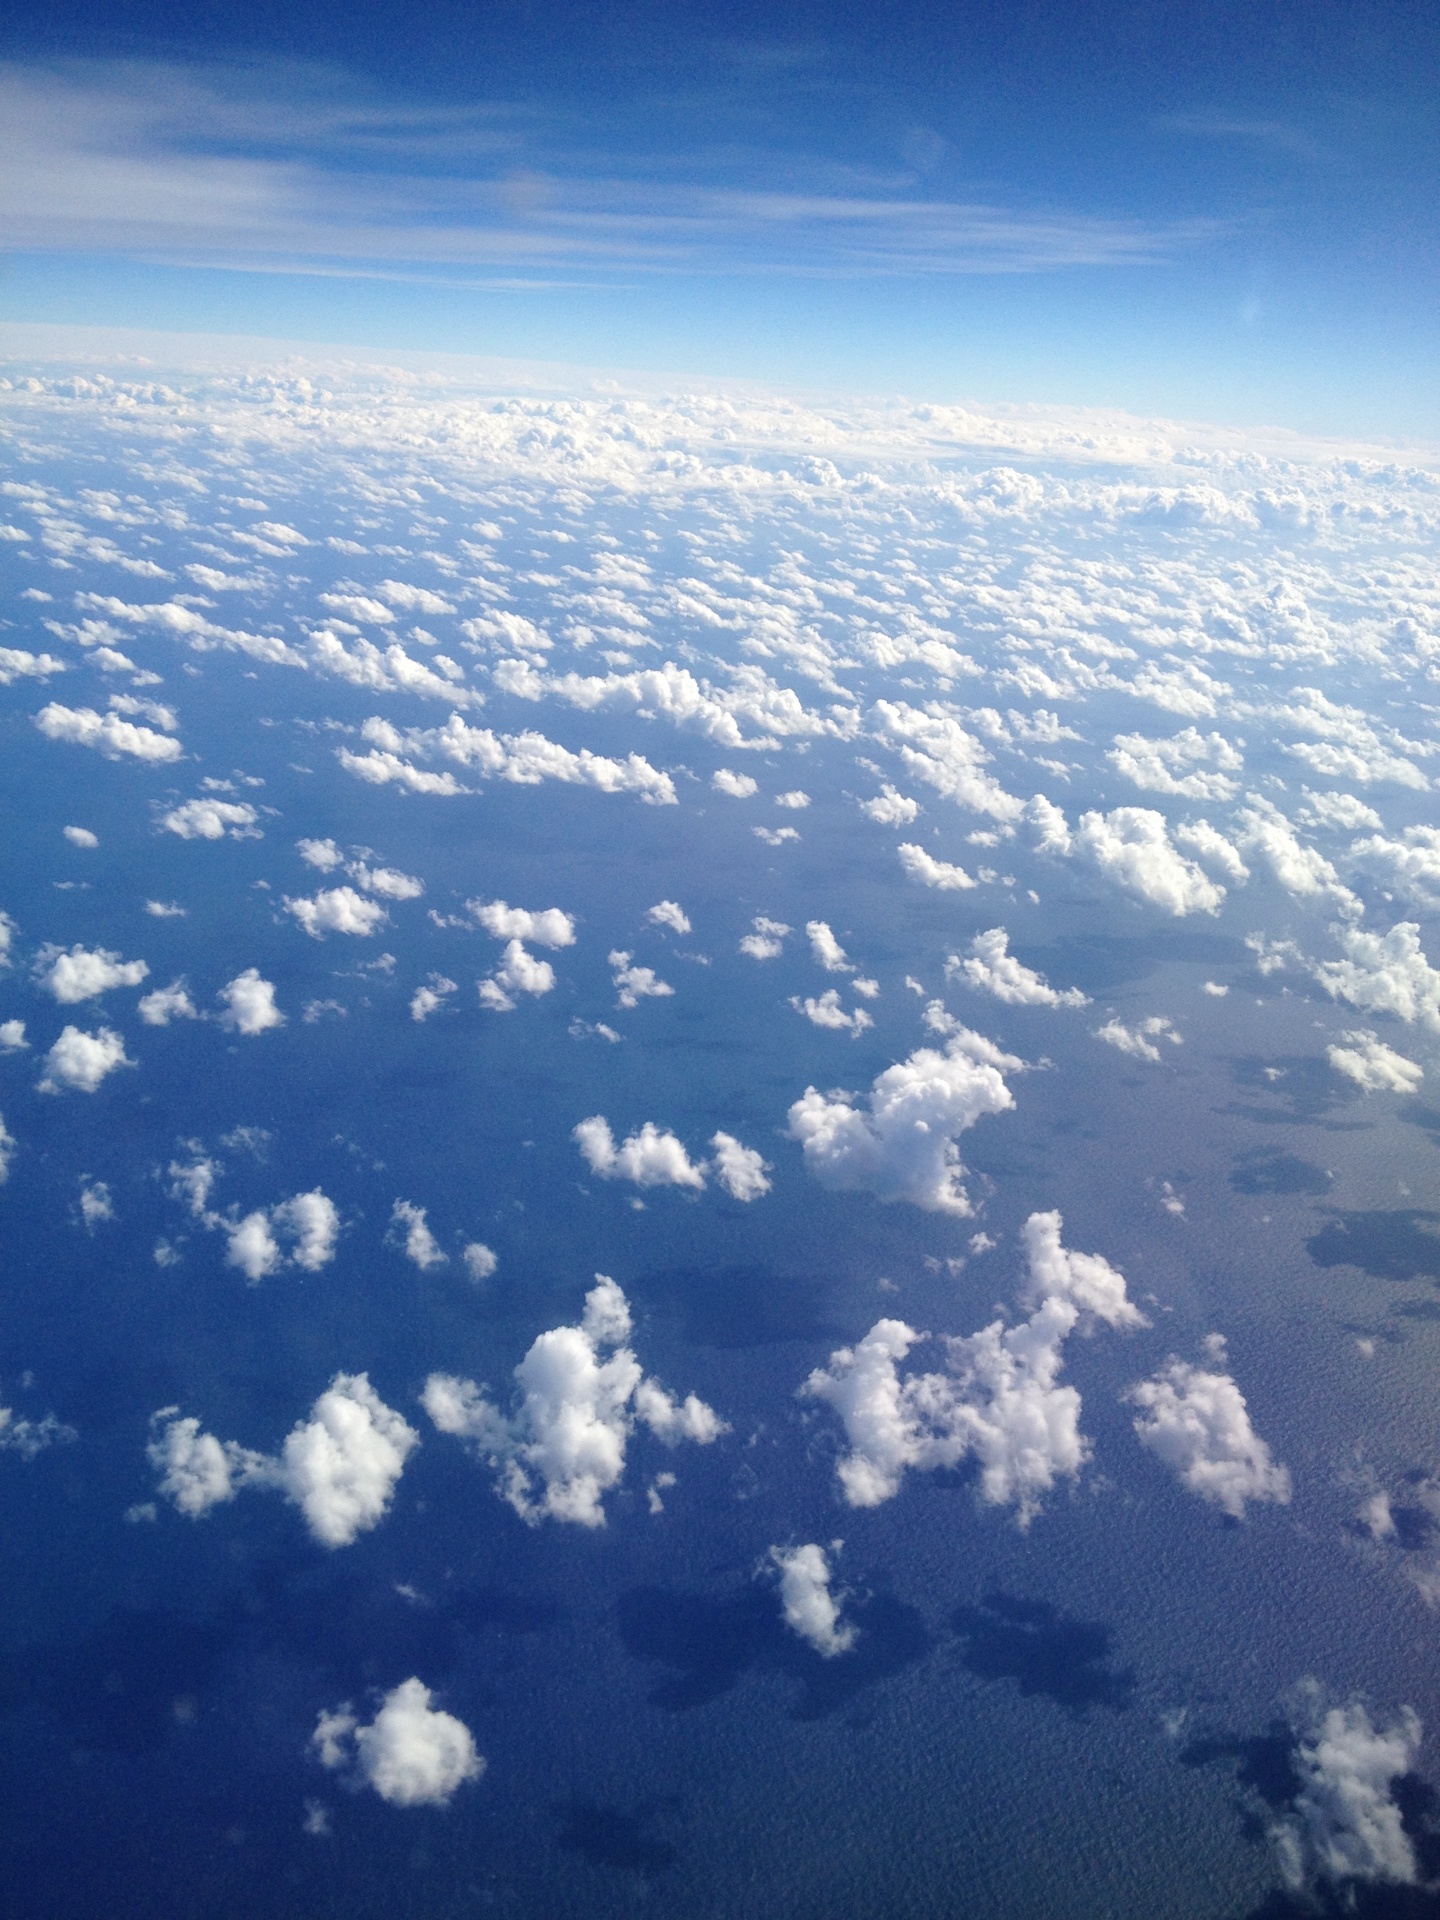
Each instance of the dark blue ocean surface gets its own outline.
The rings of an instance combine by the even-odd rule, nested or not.
[[[3,757],[8,968],[0,977],[3,1220],[0,1910],[18,1917],[568,1915],[1144,1917],[1433,1912],[1440,1528],[1435,1389],[1440,1319],[1436,946],[1434,473],[1354,458],[1162,445],[1159,429],[1061,447],[1040,428],[769,403],[477,394],[380,371],[82,378],[11,369]],[[587,1523],[559,1512],[511,1375],[540,1334],[579,1326],[597,1273],[622,1289],[634,1327],[608,1344],[724,1425],[668,1446],[633,1398],[605,1416],[624,1460]],[[360,1375],[416,1442],[330,1545],[283,1452],[336,1377]],[[935,1336],[892,1364],[869,1428],[841,1420],[839,1360],[882,1321]],[[888,1072],[980,1085],[983,1068],[1013,1103],[879,1121]],[[944,1343],[1068,1311],[1054,1372]],[[188,1509],[158,1450],[188,1420],[229,1466]],[[436,1424],[432,1377],[467,1380],[499,1410],[474,1446]],[[374,1729],[407,1680],[429,1690],[398,1786]],[[514,934],[485,925],[492,903],[570,916],[569,944]],[[857,1504],[836,1470],[894,1442],[894,1486]],[[125,1060],[89,1083],[65,1029],[120,1036]],[[798,1610],[776,1554],[814,1546],[828,1581]],[[320,1192],[334,1216],[308,1264],[287,1203]],[[284,1020],[250,1021],[221,995],[252,968]],[[717,1132],[764,1162],[748,1198],[721,1177]],[[1057,1212],[1061,1279],[1027,1255],[1027,1221]],[[861,1158],[803,1139],[806,1090]],[[1123,1311],[1085,1292],[1083,1253],[1123,1278]],[[474,1764],[446,1773],[440,1714],[464,1724]],[[145,977],[83,993],[80,973],[145,961]],[[616,1157],[587,1160],[574,1129],[605,1117]],[[1033,1498],[984,1473],[1027,1448]],[[598,1404],[592,1382],[557,1410],[547,1440]],[[330,1765],[316,1725],[348,1708]],[[186,1012],[140,1002],[182,981]]]

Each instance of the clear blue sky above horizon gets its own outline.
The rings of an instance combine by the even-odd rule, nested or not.
[[[1101,403],[1208,418],[1426,438],[1440,430],[1435,321],[1440,16],[1416,0],[1305,4],[865,5],[575,7],[563,4],[295,6],[17,0],[0,35],[0,314],[9,319],[254,334],[395,348],[430,348],[983,399]]]

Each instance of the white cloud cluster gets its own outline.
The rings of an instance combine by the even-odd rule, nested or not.
[[[1285,1878],[1293,1889],[1361,1882],[1411,1885],[1419,1881],[1419,1865],[1393,1792],[1398,1778],[1414,1769],[1422,1731],[1417,1715],[1407,1706],[1390,1727],[1376,1727],[1361,1702],[1323,1708],[1318,1687],[1311,1683],[1301,1693],[1291,1764],[1302,1785],[1288,1813],[1269,1830]]]
[[[840,1003],[839,989],[831,989],[824,991],[818,998],[792,996],[790,1004],[814,1025],[833,1031],[847,1031],[855,1038],[874,1025],[873,1018],[862,1007],[845,1012]]]
[[[400,1807],[446,1806],[461,1785],[481,1777],[487,1767],[468,1728],[456,1717],[431,1705],[433,1694],[417,1677],[408,1678],[384,1695],[372,1722],[362,1725],[348,1704],[320,1714],[310,1743],[321,1764],[330,1771],[347,1773],[356,1785],[369,1785],[383,1800]]]
[[[1163,1039],[1174,1045],[1183,1044],[1183,1037],[1168,1019],[1162,1016],[1149,1016],[1129,1028],[1115,1016],[1095,1030],[1095,1037],[1129,1055],[1156,1064],[1163,1057],[1156,1041]]]
[[[973,938],[967,958],[950,955],[945,964],[946,978],[960,977],[974,990],[988,992],[1007,1004],[1055,1007],[1076,1007],[1088,1004],[1088,998],[1079,988],[1060,990],[1051,987],[1042,974],[1026,967],[1008,951],[1008,933],[1004,927],[996,927],[980,933]]]
[[[970,1456],[980,1464],[979,1496],[986,1504],[1014,1507],[1019,1525],[1027,1526],[1059,1478],[1076,1478],[1090,1453],[1079,1427],[1080,1397],[1075,1388],[1058,1385],[1065,1339],[1079,1326],[1101,1323],[1123,1330],[1146,1324],[1127,1296],[1123,1276],[1099,1255],[1074,1255],[1061,1245],[1062,1218],[1055,1212],[1031,1215],[1022,1233],[1029,1263],[1023,1299],[1033,1307],[1028,1318],[1011,1326],[999,1319],[970,1336],[945,1338],[946,1371],[901,1376],[899,1366],[912,1347],[929,1337],[897,1320],[881,1319],[856,1347],[838,1350],[803,1383],[801,1395],[832,1405],[844,1423],[849,1448],[836,1467],[842,1493],[852,1507],[875,1506],[895,1496],[907,1470],[951,1469]]]
[[[1090,859],[1103,875],[1141,898],[1178,917],[1197,912],[1215,913],[1225,895],[1225,888],[1211,881],[1196,863],[1185,858],[1171,843],[1163,816],[1151,808],[1119,807],[1106,814],[1094,810],[1083,814],[1074,836],[1075,849]]]
[[[860,803],[862,813],[879,824],[899,827],[912,824],[920,811],[919,805],[912,797],[902,794],[891,784],[883,783],[880,794]]]
[[[555,1328],[539,1335],[515,1370],[518,1392],[511,1414],[487,1400],[473,1381],[436,1373],[426,1381],[421,1403],[438,1429],[468,1442],[496,1474],[496,1490],[529,1525],[548,1517],[596,1528],[605,1523],[604,1496],[622,1481],[628,1442],[638,1422],[669,1446],[687,1440],[708,1445],[727,1429],[718,1416],[692,1393],[682,1403],[642,1369],[630,1345],[632,1321],[626,1296],[611,1278],[597,1274],[580,1325]]]
[[[787,924],[762,915],[756,916],[752,923],[753,931],[739,941],[739,951],[751,958],[762,961],[778,957],[782,953],[784,940],[793,929]]]
[[[645,917],[648,924],[666,927],[678,935],[689,935],[692,931],[692,922],[677,902],[666,899],[659,902],[647,910]]]
[[[576,935],[576,924],[573,916],[556,907],[539,910],[529,910],[511,907],[502,898],[487,902],[479,899],[466,901],[466,908],[485,930],[498,940],[526,942],[553,950],[574,946]]]
[[[409,1009],[412,1020],[418,1023],[425,1021],[431,1014],[442,1009],[447,998],[458,991],[457,983],[442,974],[433,973],[429,976],[428,983],[418,988],[410,1000]]]
[[[429,1226],[426,1209],[406,1200],[398,1198],[393,1202],[390,1233],[395,1242],[401,1246],[407,1258],[422,1271],[429,1271],[448,1264],[448,1256],[438,1244]]]
[[[992,775],[982,770],[991,757],[980,741],[951,714],[941,710],[937,704],[922,710],[905,703],[882,699],[877,701],[871,717],[877,738],[896,749],[907,768],[916,777],[965,808],[1004,821],[1015,821],[1023,811],[1022,801],[1005,791]]]
[[[652,968],[632,964],[632,953],[616,948],[607,955],[607,962],[613,970],[613,983],[617,991],[617,1006],[623,1009],[634,1009],[642,998],[656,998],[673,997],[674,988],[658,977]]]
[[[812,957],[819,966],[830,972],[851,972],[855,970],[828,923],[818,919],[806,922],[806,933],[810,943]]]
[[[904,1200],[928,1210],[966,1217],[973,1211],[960,1179],[964,1171],[955,1139],[985,1114],[1002,1112],[1015,1105],[1002,1071],[1020,1071],[1024,1063],[979,1035],[961,1027],[942,1052],[924,1047],[877,1075],[862,1107],[850,1093],[823,1093],[812,1086],[788,1109],[788,1137],[801,1143],[807,1170],[823,1185],[836,1191],[869,1191],[886,1202]]]
[[[124,719],[114,712],[101,714],[90,708],[73,709],[51,702],[35,716],[35,725],[50,740],[91,747],[113,760],[126,756],[153,764],[169,764],[183,757],[182,743],[170,735]]]
[[[897,850],[900,863],[906,874],[927,887],[943,891],[963,891],[973,889],[978,883],[962,866],[936,859],[916,843],[901,843]]]
[[[371,750],[361,755],[342,747],[337,756],[344,769],[373,785],[397,784],[404,790],[450,796],[467,790],[448,769],[433,774],[415,762],[441,758],[482,778],[498,778],[521,785],[537,785],[548,780],[591,787],[606,793],[633,793],[648,804],[676,804],[673,779],[633,752],[622,761],[594,754],[586,748],[574,753],[536,732],[501,735],[468,726],[454,713],[443,728],[400,730],[378,716],[365,722],[361,734]]]
[[[732,798],[744,799],[753,797],[758,790],[758,784],[751,776],[720,767],[712,774],[711,785],[715,790]]]
[[[311,938],[319,939],[332,932],[362,937],[371,936],[383,925],[388,923],[389,915],[383,906],[347,885],[319,891],[312,897],[284,897],[283,905]]]
[[[550,963],[531,955],[518,938],[512,938],[507,943],[500,963],[491,976],[478,982],[478,992],[481,1004],[491,1010],[499,1012],[513,1011],[517,1004],[515,996],[521,992],[538,998],[554,990],[556,976]]]
[[[102,949],[89,950],[78,944],[66,951],[53,945],[42,946],[37,955],[34,970],[37,984],[50,993],[60,1005],[74,1005],[116,988],[137,986],[149,975],[149,966],[142,960],[122,961],[118,953]]]
[[[274,984],[261,977],[257,968],[252,967],[244,970],[218,991],[217,995],[226,1009],[220,1016],[221,1024],[243,1036],[252,1037],[284,1025],[286,1017],[276,1004]]]
[[[1139,734],[1116,735],[1114,749],[1105,755],[1115,769],[1142,790],[1206,801],[1225,801],[1233,798],[1237,785],[1231,775],[1243,769],[1243,756],[1218,732],[1203,736],[1192,725],[1169,739],[1151,739]]]
[[[832,1571],[825,1549],[814,1542],[792,1547],[771,1546],[767,1558],[778,1574],[781,1604],[785,1624],[825,1659],[851,1651],[859,1634],[854,1624],[841,1622],[841,1604],[831,1587]]]
[[[1236,841],[1240,851],[1265,862],[1276,881],[1288,892],[1302,898],[1331,896],[1344,913],[1357,915],[1362,910],[1356,897],[1340,881],[1334,865],[1315,849],[1301,844],[1291,823],[1271,803],[1253,794],[1250,805],[1239,811],[1240,831]]]
[[[617,1145],[607,1119],[597,1114],[578,1123],[571,1133],[592,1173],[603,1179],[626,1179],[643,1188],[671,1185],[700,1190],[706,1185],[703,1166],[692,1163],[678,1136],[648,1121]]]
[[[156,989],[141,998],[137,1005],[137,1011],[142,1021],[149,1025],[165,1027],[174,1019],[198,1019],[202,1017],[191,999],[183,979],[178,979],[164,988]]]
[[[335,1204],[318,1188],[296,1195],[268,1209],[260,1209],[224,1223],[227,1236],[227,1262],[241,1270],[251,1285],[289,1265],[314,1273],[333,1260],[341,1223]],[[206,1218],[206,1225],[221,1223],[205,1216],[203,1199],[197,1208],[192,1195],[192,1210]],[[194,1168],[179,1170],[182,1180],[188,1171],[192,1185],[196,1176]]]
[[[73,1442],[78,1438],[76,1431],[58,1420],[53,1414],[47,1414],[36,1420],[16,1415],[11,1408],[0,1406],[0,1450],[18,1453],[23,1460],[31,1460],[51,1445]]]
[[[1332,1068],[1354,1081],[1367,1092],[1391,1092],[1413,1095],[1424,1079],[1424,1071],[1420,1066],[1381,1042],[1372,1030],[1363,1029],[1341,1033],[1338,1041],[1327,1046],[1327,1057]]]
[[[1367,872],[1422,911],[1430,913],[1440,912],[1440,829],[1423,825],[1406,828],[1397,840],[1379,834],[1354,842],[1350,850],[1350,861],[1361,870]]]
[[[1366,1011],[1390,1013],[1409,1024],[1417,1023],[1440,1033],[1440,970],[1431,967],[1420,945],[1420,930],[1417,922],[1399,922],[1385,935],[1345,927],[1339,934],[1346,958],[1317,965],[1314,969],[1316,979],[1333,998],[1342,999]]]
[[[164,1408],[153,1417],[149,1459],[160,1477],[159,1490],[187,1515],[196,1520],[248,1487],[278,1490],[301,1509],[312,1536],[329,1548],[345,1547],[382,1520],[418,1436],[401,1415],[381,1401],[365,1374],[338,1374],[314,1403],[309,1420],[298,1423],[287,1436],[279,1456],[268,1456],[205,1433],[195,1417],[181,1417],[177,1408]]]
[[[1135,1384],[1124,1397],[1142,1410],[1133,1425],[1142,1443],[1175,1472],[1184,1486],[1237,1520],[1243,1518],[1249,1501],[1289,1504],[1292,1483],[1287,1468],[1273,1461],[1268,1445],[1253,1430],[1245,1398],[1229,1373],[1194,1366],[1173,1355],[1153,1378]],[[1223,1367],[1226,1345],[1217,1335],[1206,1340],[1210,1358]]]
[[[109,1074],[122,1067],[134,1067],[137,1063],[126,1056],[122,1035],[103,1026],[95,1034],[88,1034],[68,1023],[46,1054],[42,1077],[37,1083],[37,1091],[54,1094],[69,1090],[94,1093]]]
[[[176,806],[162,815],[160,823],[162,828],[186,840],[218,840],[226,836],[237,839],[262,837],[256,808],[249,803],[229,802],[207,797],[194,799]]]

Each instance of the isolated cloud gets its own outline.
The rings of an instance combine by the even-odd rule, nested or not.
[[[348,1705],[320,1714],[310,1743],[323,1767],[348,1773],[356,1785],[368,1785],[386,1802],[402,1807],[447,1805],[459,1786],[481,1777],[487,1767],[468,1728],[458,1718],[431,1705],[433,1694],[419,1679],[412,1676],[384,1695],[373,1721],[362,1726]]]
[[[52,702],[35,715],[35,724],[48,739],[91,747],[113,760],[126,756],[154,764],[167,764],[183,758],[183,748],[178,740],[168,735],[123,719],[113,712],[102,715],[90,708],[72,709]]]
[[[738,1139],[724,1131],[716,1131],[710,1142],[713,1154],[710,1170],[721,1186],[737,1201],[751,1202],[769,1192],[772,1184],[768,1177],[769,1165],[758,1151],[744,1146]]]
[[[920,810],[919,805],[912,797],[902,794],[889,783],[883,783],[880,794],[860,803],[861,811],[872,820],[882,825],[901,826],[913,824]]]
[[[555,907],[535,911],[509,907],[505,900],[488,901],[472,900],[466,902],[466,907],[484,929],[500,940],[527,942],[553,950],[572,946],[575,942],[576,930],[574,917]]]
[[[147,1025],[166,1026],[174,1019],[195,1020],[201,1016],[191,1000],[182,978],[163,988],[154,990],[141,998],[136,1007],[140,1017]]]
[[[1420,1880],[1419,1864],[1393,1790],[1398,1780],[1413,1770],[1420,1748],[1421,1726],[1415,1711],[1405,1706],[1390,1727],[1375,1727],[1363,1703],[1323,1708],[1319,1688],[1312,1682],[1302,1689],[1295,1714],[1295,1744],[1288,1758],[1301,1784],[1285,1817],[1269,1829],[1285,1878],[1293,1889],[1360,1882],[1411,1885]]]
[[[1094,811],[1083,814],[1074,837],[1074,849],[1091,860],[1101,873],[1134,894],[1178,917],[1197,912],[1214,913],[1225,896],[1225,889],[1209,879],[1198,865],[1182,856],[1170,842],[1164,817],[1154,810],[1137,807],[1119,807],[1106,814]]]
[[[134,1067],[137,1063],[126,1056],[122,1035],[103,1026],[92,1036],[67,1023],[45,1057],[43,1074],[36,1089],[46,1093],[59,1093],[66,1090],[95,1092],[107,1075],[121,1067]]]
[[[1150,1016],[1136,1023],[1135,1027],[1127,1027],[1117,1018],[1112,1018],[1095,1031],[1095,1037],[1133,1057],[1156,1063],[1163,1057],[1155,1042],[1162,1038],[1175,1045],[1183,1044],[1183,1038],[1168,1019],[1162,1016]]]
[[[8,1179],[11,1162],[17,1145],[16,1137],[10,1133],[4,1122],[3,1115],[0,1115],[0,1185]],[[728,1136],[716,1136],[717,1140]]]
[[[682,1403],[644,1373],[629,1344],[632,1326],[628,1303],[613,1279],[597,1274],[580,1325],[555,1328],[538,1336],[514,1372],[518,1388],[511,1414],[490,1403],[473,1381],[435,1373],[426,1382],[421,1402],[438,1429],[468,1442],[496,1473],[496,1491],[532,1526],[547,1517],[597,1528],[605,1523],[603,1499],[623,1478],[628,1440],[639,1422],[669,1446],[687,1440],[707,1445],[727,1429],[715,1413],[691,1393]]]
[[[260,838],[257,809],[248,803],[235,803],[207,798],[189,800],[167,812],[161,818],[161,827],[184,839],[218,840],[228,834],[233,839]]]
[[[148,976],[149,968],[144,960],[122,961],[118,953],[103,949],[89,950],[77,944],[67,951],[52,945],[43,946],[37,954],[34,969],[36,981],[62,1005],[74,1005],[113,989],[138,985]]]
[[[517,937],[508,941],[500,963],[492,976],[477,983],[481,1004],[494,1011],[512,1011],[516,1005],[515,994],[524,993],[538,997],[554,990],[556,976],[550,963],[530,954]]]
[[[402,1247],[407,1258],[424,1272],[448,1264],[448,1256],[439,1245],[429,1227],[426,1209],[403,1199],[396,1199],[392,1207],[391,1224],[391,1238]]]
[[[792,1547],[771,1546],[767,1557],[778,1572],[782,1610],[786,1625],[826,1659],[850,1651],[859,1635],[855,1625],[841,1622],[840,1601],[831,1590],[831,1568],[824,1548],[814,1542]]]
[[[750,776],[722,768],[715,771],[711,779],[711,785],[717,791],[730,797],[742,799],[753,797],[758,790],[757,782]]]
[[[99,838],[92,830],[74,825],[67,825],[62,830],[64,837],[73,845],[84,850],[92,850],[99,847]]]
[[[389,914],[377,901],[366,898],[349,886],[319,890],[314,897],[284,897],[284,907],[311,937],[318,939],[331,932],[366,937],[373,935],[381,925],[388,924]]]
[[[961,891],[973,889],[978,884],[966,870],[955,864],[936,860],[924,849],[915,843],[901,843],[897,850],[901,866],[908,875],[928,887],[944,891]]]
[[[223,1223],[227,1236],[227,1263],[240,1269],[252,1285],[288,1264],[310,1272],[318,1271],[334,1258],[340,1227],[339,1212],[333,1203],[318,1187],[273,1206]],[[170,1171],[189,1198],[193,1212],[210,1224],[223,1224],[206,1216],[205,1209],[216,1168],[213,1162],[200,1160],[187,1167],[172,1167]]]
[[[315,1402],[308,1421],[296,1423],[276,1458],[202,1432],[199,1421],[168,1407],[153,1415],[149,1459],[160,1476],[159,1489],[183,1513],[196,1520],[247,1487],[280,1491],[302,1510],[312,1536],[331,1549],[347,1545],[383,1518],[418,1434],[376,1395],[366,1375],[338,1374]]]
[[[0,1023],[0,1054],[14,1052],[28,1049],[29,1043],[25,1036],[25,1021],[13,1018]]]
[[[302,838],[296,842],[297,849],[308,864],[322,872],[332,871],[344,864],[344,855],[333,839]]]
[[[1133,1424],[1140,1441],[1176,1472],[1183,1485],[1235,1519],[1243,1519],[1248,1501],[1288,1504],[1292,1488],[1288,1470],[1272,1461],[1268,1445],[1253,1432],[1245,1398],[1228,1373],[1199,1368],[1172,1356],[1153,1378],[1133,1386],[1124,1397],[1142,1410]],[[1206,1347],[1212,1359],[1224,1365],[1225,1347],[1219,1336],[1210,1336]]]
[[[835,1031],[847,1031],[855,1038],[874,1025],[872,1017],[863,1009],[857,1007],[848,1013],[841,1007],[838,989],[829,989],[817,997],[792,997],[790,1004],[816,1026]]]
[[[1373,1031],[1367,1029],[1342,1033],[1337,1043],[1330,1044],[1326,1050],[1331,1067],[1353,1080],[1368,1092],[1386,1091],[1407,1094],[1417,1091],[1424,1077],[1424,1071],[1418,1064],[1399,1054],[1379,1040]]]
[[[806,923],[806,933],[810,943],[812,957],[824,970],[832,972],[851,972],[855,970],[844,950],[835,937],[828,923],[820,920],[811,920]]]
[[[681,1141],[670,1131],[660,1129],[648,1121],[617,1146],[608,1121],[599,1114],[578,1123],[571,1133],[592,1173],[603,1179],[626,1179],[643,1188],[671,1185],[700,1190],[706,1185],[703,1168],[691,1162]]]
[[[1368,1011],[1390,1013],[1409,1024],[1415,1022],[1440,1033],[1440,972],[1431,967],[1420,945],[1418,923],[1400,921],[1385,936],[1347,927],[1339,933],[1346,958],[1316,965],[1315,977],[1330,995]]]
[[[1053,989],[1042,975],[1026,967],[1008,951],[1008,933],[1002,926],[978,934],[972,939],[968,957],[949,956],[945,968],[947,977],[961,977],[972,989],[988,992],[1007,1004],[1058,1007],[1076,1007],[1088,1004],[1088,997],[1078,988],[1062,990]]]
[[[754,931],[743,937],[739,943],[739,951],[756,960],[766,960],[778,957],[782,953],[784,940],[792,930],[788,924],[763,916],[756,916],[752,923]]]
[[[491,1277],[498,1269],[498,1257],[488,1245],[479,1241],[467,1243],[463,1249],[461,1257],[470,1279],[477,1284]]]
[[[217,996],[226,1009],[220,1016],[221,1024],[244,1036],[253,1036],[284,1025],[286,1016],[276,1006],[274,985],[260,976],[258,969],[251,967],[243,971],[218,991]]]
[[[649,924],[667,927],[678,935],[689,935],[692,931],[692,925],[688,917],[678,903],[667,899],[659,902],[647,910],[645,918]]]
[[[608,953],[607,960],[613,970],[613,983],[617,990],[617,1006],[623,1009],[632,1009],[644,998],[672,997],[675,989],[658,977],[652,968],[632,964],[631,952],[617,949]]]
[[[869,1191],[885,1202],[904,1200],[923,1208],[965,1217],[973,1210],[960,1180],[964,1170],[954,1139],[985,1114],[1002,1112],[1015,1105],[1001,1070],[1020,1070],[1024,1063],[962,1027],[943,1052],[923,1047],[877,1076],[862,1107],[850,1093],[823,1093],[811,1086],[788,1110],[788,1136],[801,1143],[807,1170],[825,1187],[839,1191]]]
[[[427,984],[418,988],[410,1000],[409,1009],[412,1020],[422,1022],[444,1006],[446,998],[458,991],[457,983],[442,974],[432,973]]]

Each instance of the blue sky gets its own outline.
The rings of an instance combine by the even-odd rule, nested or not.
[[[89,5],[10,7],[2,70],[4,318],[255,334],[389,347],[489,353],[956,398],[1100,403],[1207,418],[1427,437],[1436,432],[1436,16],[1421,4],[972,6],[629,7]]]

